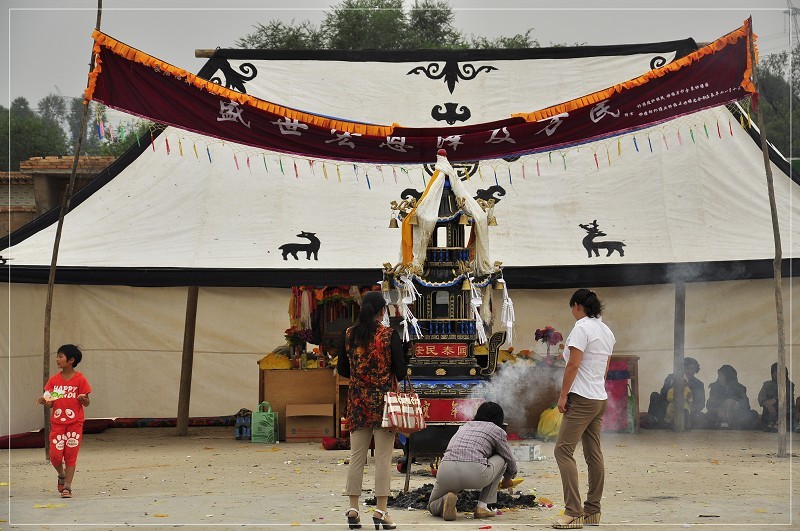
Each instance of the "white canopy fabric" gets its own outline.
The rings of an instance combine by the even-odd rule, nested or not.
[[[390,203],[423,191],[429,178],[425,168],[346,164],[264,152],[169,128],[149,143],[133,149],[77,195],[65,221],[58,261],[57,284],[54,298],[51,344],[77,343],[86,355],[81,367],[94,386],[91,416],[174,417],[186,305],[184,285],[200,285],[191,416],[227,415],[258,405],[257,360],[283,340],[290,290],[277,288],[295,285],[366,285],[380,279],[382,264],[398,258],[401,230],[389,229]],[[603,317],[619,337],[615,353],[640,356],[640,410],[647,410],[647,393],[658,388],[672,367],[674,289],[666,284],[682,278],[695,281],[687,286],[686,354],[700,360],[702,381],[710,384],[722,363],[735,365],[753,400],[776,353],[772,263],[774,247],[761,150],[728,109],[718,107],[642,131],[564,151],[480,163],[462,185],[473,194],[499,200],[493,211],[499,225],[488,228],[491,258],[503,262],[504,274],[516,306],[515,345],[533,345],[533,330],[549,324],[566,333],[572,322],[565,305],[576,286],[597,287],[607,309]],[[441,125],[431,110],[450,102],[470,109],[473,124],[559,102],[641,74],[653,65],[688,52],[686,41],[659,45],[519,51],[399,52],[291,52],[223,51],[202,70],[206,77],[221,77],[221,56],[234,71],[259,72],[253,79],[238,82],[250,94],[305,110],[378,123],[403,115],[408,126]],[[11,414],[0,435],[41,428],[41,410],[33,404],[41,389],[43,311],[57,215],[54,210],[0,242],[0,253],[11,269],[3,288],[10,302],[3,317],[9,324],[0,354],[0,377],[12,386],[0,399],[0,409]],[[799,185],[786,174],[785,162],[773,155],[773,170],[785,265],[800,255]],[[448,60],[498,68],[455,83],[451,93],[444,81],[408,71]],[[785,277],[784,288],[789,308],[798,289]],[[788,322],[788,338],[800,338],[799,321]]]
[[[424,190],[433,168],[345,163],[289,156],[225,142],[169,127],[127,165],[104,176],[108,182],[80,202],[67,216],[58,261],[70,282],[179,285],[180,272],[192,271],[194,283],[223,285],[257,285],[328,284],[357,277],[363,282],[399,253],[400,231],[389,229],[390,202]],[[491,256],[516,273],[517,286],[536,287],[541,276],[574,282],[573,267],[603,266],[601,282],[625,284],[628,275],[647,279],[640,266],[655,264],[703,264],[702,269],[729,269],[730,263],[771,260],[775,252],[760,148],[725,107],[700,112],[642,131],[561,151],[480,162],[464,185],[470,193],[499,200],[493,211],[499,225],[490,229]],[[221,83],[236,84],[254,96],[312,112],[380,124],[400,115],[408,126],[441,126],[431,110],[452,101],[472,112],[467,124],[506,118],[510,113],[545,107],[631,78],[688,50],[685,41],[655,45],[562,50],[556,59],[551,50],[539,52],[546,58],[519,57],[520,51],[468,52],[438,60],[436,51],[378,54],[382,60],[318,53],[323,59],[257,58],[266,52],[232,50],[224,70],[220,58],[211,59],[204,72]],[[53,222],[1,252],[12,261],[12,273],[25,281],[45,281],[56,230]],[[777,167],[773,167],[785,258],[796,258],[800,250],[799,225],[791,223],[791,210],[800,195],[799,186]],[[457,78],[451,93],[445,78],[435,78],[448,68]],[[231,72],[247,72],[250,78],[237,80]],[[317,253],[305,252],[319,240]],[[717,273],[735,279],[738,272]],[[300,253],[283,252],[286,244]]]

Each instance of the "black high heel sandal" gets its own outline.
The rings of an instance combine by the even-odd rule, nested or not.
[[[349,527],[349,529],[359,529],[361,528],[359,511],[354,508],[349,508],[345,513]],[[355,512],[355,516],[350,516],[351,512]]]
[[[382,511],[378,509],[375,509],[372,517],[374,525],[376,530],[379,530],[383,525],[383,529],[390,530],[396,529],[397,525],[392,522],[385,522],[388,515],[388,511]],[[374,515],[377,513],[380,513],[380,518]]]

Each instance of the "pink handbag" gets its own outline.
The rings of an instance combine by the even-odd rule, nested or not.
[[[386,392],[384,399],[384,409],[382,423],[382,427],[407,435],[424,429],[426,425],[419,396],[413,390],[410,380],[406,378],[409,393],[401,393],[395,380],[395,390]]]

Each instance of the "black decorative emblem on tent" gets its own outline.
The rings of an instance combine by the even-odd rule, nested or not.
[[[401,200],[408,200],[412,198],[419,200],[423,193],[413,188],[409,188],[402,191],[400,195],[401,195]]]
[[[662,56],[655,56],[650,62],[650,70],[655,69],[665,65],[667,62],[666,58]]]
[[[215,71],[221,71],[225,81],[217,76],[212,77],[210,81],[217,84],[222,85],[229,89],[243,93],[247,93],[245,87],[245,83],[255,78],[257,74],[257,68],[251,63],[243,63],[239,66],[240,72],[235,70],[230,64],[227,59],[221,58],[213,58],[209,61],[211,66],[216,67]]]
[[[601,231],[598,226],[597,220],[593,220],[592,224],[579,224],[580,227],[587,231],[587,235],[583,238],[582,243],[588,254],[588,257],[591,258],[593,252],[595,256],[599,256],[599,249],[606,249],[607,253],[606,256],[610,256],[614,250],[618,252],[620,256],[624,256],[624,243],[620,241],[603,241],[595,242],[594,239],[600,236],[606,236],[607,234]]]
[[[468,161],[463,162],[450,162],[459,177],[463,180],[469,179],[477,173],[479,164],[476,160],[472,162]],[[424,171],[431,177],[435,171],[435,164],[423,164]]]
[[[490,199],[494,199],[496,205],[502,199],[499,199],[507,194],[503,187],[497,185],[493,185],[487,189],[478,189],[473,199],[482,199],[487,202]],[[408,200],[412,198],[419,200],[423,193],[413,188],[404,189],[400,195],[402,200]]]
[[[471,116],[471,112],[468,107],[463,105],[458,109],[458,103],[448,102],[444,104],[444,112],[442,112],[442,105],[437,105],[431,109],[431,116],[438,121],[444,121],[451,125],[455,124],[456,121],[467,121]]]
[[[489,201],[489,200],[494,198],[495,204],[499,203],[502,197],[506,195],[505,189],[501,186],[497,185],[493,185],[486,189],[480,189],[476,191],[475,199],[481,199],[485,201]]]
[[[280,246],[282,253],[283,260],[288,260],[288,255],[292,255],[296,261],[298,258],[298,253],[302,252],[306,252],[306,259],[311,260],[312,253],[314,257],[314,260],[318,260],[318,252],[321,243],[314,233],[303,231],[295,236],[301,238],[305,238],[309,240],[309,243],[288,243]]]
[[[453,93],[456,83],[460,80],[467,81],[473,79],[481,72],[490,72],[498,69],[492,66],[482,66],[477,68],[473,65],[469,63],[464,64],[460,67],[458,61],[449,60],[442,66],[438,63],[430,63],[427,67],[421,66],[416,67],[409,71],[407,75],[424,73],[428,78],[435,80],[444,78],[446,84],[451,94]]]

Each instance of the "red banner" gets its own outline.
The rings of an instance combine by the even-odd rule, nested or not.
[[[625,83],[535,112],[518,114],[506,120],[468,126],[436,128],[409,128],[366,124],[332,119],[284,107],[221,87],[156,59],[96,31],[94,35],[97,66],[91,74],[86,96],[108,106],[158,122],[229,141],[280,152],[340,160],[411,164],[435,161],[438,148],[445,148],[451,161],[471,161],[553,150],[640,129],[704,109],[736,101],[755,91],[750,78],[752,66],[749,53],[750,29],[747,21],[741,28],[686,56]]]
[[[437,399],[420,398],[424,416],[426,423],[447,422],[466,422],[472,420],[480,404],[485,401],[482,399]]]
[[[469,346],[465,343],[435,343],[421,342],[417,341],[414,345],[414,357],[466,357],[469,351]]]

